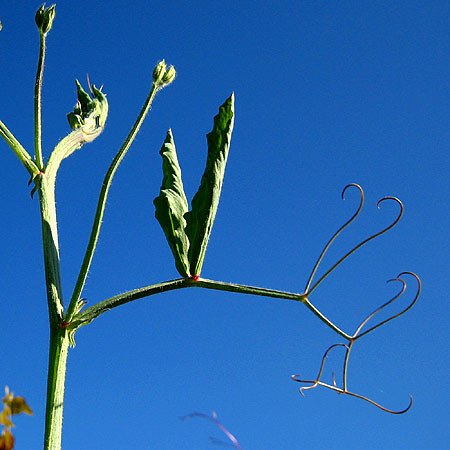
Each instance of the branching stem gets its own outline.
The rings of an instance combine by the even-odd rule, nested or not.
[[[37,183],[40,202],[45,270],[50,327],[50,341],[47,392],[46,419],[44,445],[44,450],[61,450],[61,444],[64,390],[68,346],[69,342],[66,331],[61,329],[60,325],[63,315],[63,309],[58,238],[54,189],[54,178],[42,173]]]
[[[115,296],[100,302],[92,306],[75,316],[72,325],[73,329],[84,323],[88,323],[107,311],[116,307],[135,300],[168,291],[178,289],[190,287],[197,287],[238,293],[284,299],[297,301],[303,303],[321,320],[338,334],[347,339],[351,339],[351,336],[341,330],[332,322],[326,317],[308,300],[304,294],[293,293],[282,291],[238,284],[217,281],[200,278],[196,280],[189,278],[178,279],[156,284],[133,290]]]
[[[73,343],[73,335],[80,326],[87,324],[108,310],[135,300],[176,289],[195,287],[297,301],[302,303],[330,328],[348,341],[348,344],[335,344],[326,351],[316,380],[301,380],[294,374],[293,380],[313,385],[303,389],[308,389],[321,385],[340,393],[363,399],[384,410],[398,415],[408,410],[412,404],[402,411],[388,410],[366,397],[347,391],[347,371],[350,352],[355,341],[408,311],[416,302],[421,290],[420,278],[410,272],[401,273],[395,280],[402,283],[402,290],[393,298],[378,308],[363,321],[353,335],[346,334],[316,308],[309,300],[311,294],[331,272],[352,254],[368,242],[386,232],[396,225],[403,213],[403,204],[396,197],[385,197],[378,202],[378,208],[385,200],[394,200],[400,208],[397,218],[388,226],[362,241],[342,257],[313,284],[313,280],[326,252],[337,237],[360,214],[364,201],[364,193],[360,186],[352,184],[345,187],[342,196],[351,185],[360,191],[360,203],[355,213],[328,241],[315,264],[302,294],[205,279],[198,276],[176,279],[132,290],[97,303],[82,312],[80,299],[92,261],[99,236],[107,199],[113,178],[120,164],[128,151],[147,115],[157,92],[172,82],[176,73],[173,66],[167,67],[164,60],[157,65],[153,73],[153,84],[142,108],[127,137],[115,156],[103,180],[90,236],[77,280],[66,313],[63,304],[55,197],[56,174],[63,159],[87,142],[91,142],[102,132],[108,109],[105,95],[93,85],[93,94],[97,103],[86,99],[83,95],[88,96],[79,85],[78,97],[79,101],[69,121],[74,131],[59,142],[50,155],[45,167],[42,150],[42,87],[46,48],[46,34],[50,30],[54,15],[54,5],[46,10],[43,4],[36,14],[36,23],[40,31],[39,57],[34,88],[34,142],[35,156],[34,160],[1,120],[0,133],[27,170],[35,184],[32,194],[38,190],[41,216],[44,261],[50,329],[50,341],[44,450],[61,450],[65,376],[69,344]],[[418,283],[417,293],[412,302],[400,312],[391,316],[363,332],[361,330],[371,318],[402,295],[406,286],[400,277],[405,274],[413,275]],[[333,385],[322,383],[321,378],[326,358],[331,349],[342,346],[346,348],[343,372],[343,388],[338,388],[333,375]],[[81,119],[74,113],[83,112],[88,105],[98,105],[98,110],[94,109],[96,116],[87,116]],[[218,421],[214,414],[212,419],[232,441],[236,448],[241,448],[235,439]],[[84,129],[78,121],[73,124],[73,118],[77,120],[92,119]],[[200,262],[191,273],[200,274]]]
[[[90,237],[80,271],[65,318],[65,322],[70,322],[75,314],[76,308],[85,284],[97,243],[100,231],[108,194],[115,172],[123,159],[135,138],[152,104],[154,98],[158,89],[158,85],[154,82],[140,113],[126,139],[114,158],[105,176],[102,186],[98,202]]]

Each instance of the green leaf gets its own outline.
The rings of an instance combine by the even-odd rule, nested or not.
[[[232,94],[219,109],[219,113],[214,118],[213,130],[207,135],[208,153],[205,171],[202,177],[200,186],[192,201],[192,210],[186,214],[187,227],[186,232],[189,238],[190,245],[189,250],[189,268],[191,275],[196,276],[200,275],[203,262],[208,242],[218,207],[229,149],[234,122],[234,94]]]
[[[190,277],[188,256],[189,242],[186,232],[186,224],[185,215],[188,210],[188,205],[183,186],[180,167],[178,161],[174,140],[171,130],[169,130],[160,152],[163,159],[163,174],[164,174],[159,196],[154,199],[154,204],[156,208],[155,215],[161,226],[165,234],[173,254],[178,272],[184,277]]]
[[[156,209],[155,215],[163,229],[173,254],[178,272],[184,277],[197,278],[200,274],[208,242],[218,207],[234,122],[234,95],[233,93],[219,109],[219,114],[215,116],[213,130],[207,135],[208,151],[206,166],[199,188],[192,201],[192,210],[188,212],[188,205],[184,190],[173,137],[170,129],[160,153],[163,158],[163,170],[164,176],[159,196],[154,201]]]

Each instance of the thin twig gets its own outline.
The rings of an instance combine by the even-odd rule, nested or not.
[[[387,200],[392,200],[396,202],[400,207],[399,213],[397,217],[389,226],[374,234],[365,239],[349,251],[332,266],[313,286],[307,293],[309,296],[330,273],[334,271],[338,266],[352,254],[357,250],[370,241],[392,229],[399,221],[402,216],[404,209],[402,202],[398,198],[389,196],[385,197],[378,201],[377,207],[380,208],[381,203]]]
[[[360,213],[364,204],[364,192],[362,188],[358,184],[353,183],[346,185],[341,194],[341,197],[344,201],[346,190],[350,187],[355,187],[359,190],[360,196],[360,203],[357,210],[354,214],[345,224],[341,226],[331,238],[325,246],[315,264],[306,285],[304,292],[308,292],[310,286],[317,270],[325,254],[333,242],[345,228],[353,222],[357,217]]]
[[[390,281],[399,281],[403,284],[401,290],[390,300],[379,307],[362,321],[353,335],[349,339],[348,345],[339,343],[331,346],[326,350],[323,356],[318,374],[315,380],[302,380],[299,375],[292,375],[291,378],[295,381],[312,385],[310,386],[302,386],[298,391],[303,395],[303,391],[315,388],[319,385],[335,391],[341,394],[345,394],[362,399],[370,403],[384,411],[393,414],[402,414],[406,412],[412,407],[413,399],[410,394],[410,403],[405,409],[397,411],[386,408],[382,406],[378,403],[365,396],[351,392],[347,388],[347,380],[348,364],[351,350],[355,340],[373,331],[377,328],[402,315],[411,308],[416,303],[421,291],[421,282],[419,277],[415,274],[411,272],[402,272],[398,277]],[[377,324],[366,331],[360,334],[359,333],[365,324],[380,311],[392,303],[404,293],[406,288],[406,282],[400,278],[403,275],[410,275],[414,277],[418,284],[417,291],[411,303],[399,313],[393,315]],[[326,359],[330,351],[337,347],[346,347],[343,369],[343,388],[338,388],[334,373],[332,375],[332,385],[322,382],[321,379]]]

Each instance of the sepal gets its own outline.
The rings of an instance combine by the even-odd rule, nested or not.
[[[37,11],[35,17],[35,22],[38,27],[39,31],[43,34],[47,34],[51,29],[55,15],[55,4],[45,9],[45,2]]]
[[[93,132],[99,127],[103,128],[105,124],[108,113],[108,103],[105,94],[98,89],[93,85],[91,89],[92,97],[83,89],[80,83],[76,79],[77,93],[77,99],[78,99],[73,111],[67,114],[70,127],[74,130],[81,128],[87,133]]]

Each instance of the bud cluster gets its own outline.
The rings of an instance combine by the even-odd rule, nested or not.
[[[104,94],[92,84],[92,90],[93,98],[83,89],[80,83],[76,80],[78,100],[73,111],[66,115],[73,131],[81,127],[85,127],[87,132],[92,131],[99,127],[103,127],[106,121],[108,110],[108,103]]]
[[[48,8],[45,8],[45,2],[37,11],[35,17],[35,21],[38,27],[39,31],[43,34],[47,34],[50,30],[52,26],[55,15],[55,4],[54,4]]]
[[[153,80],[155,84],[156,84],[158,88],[162,88],[172,83],[176,75],[176,71],[173,65],[167,67],[164,59],[158,63],[155,68],[153,72]]]

